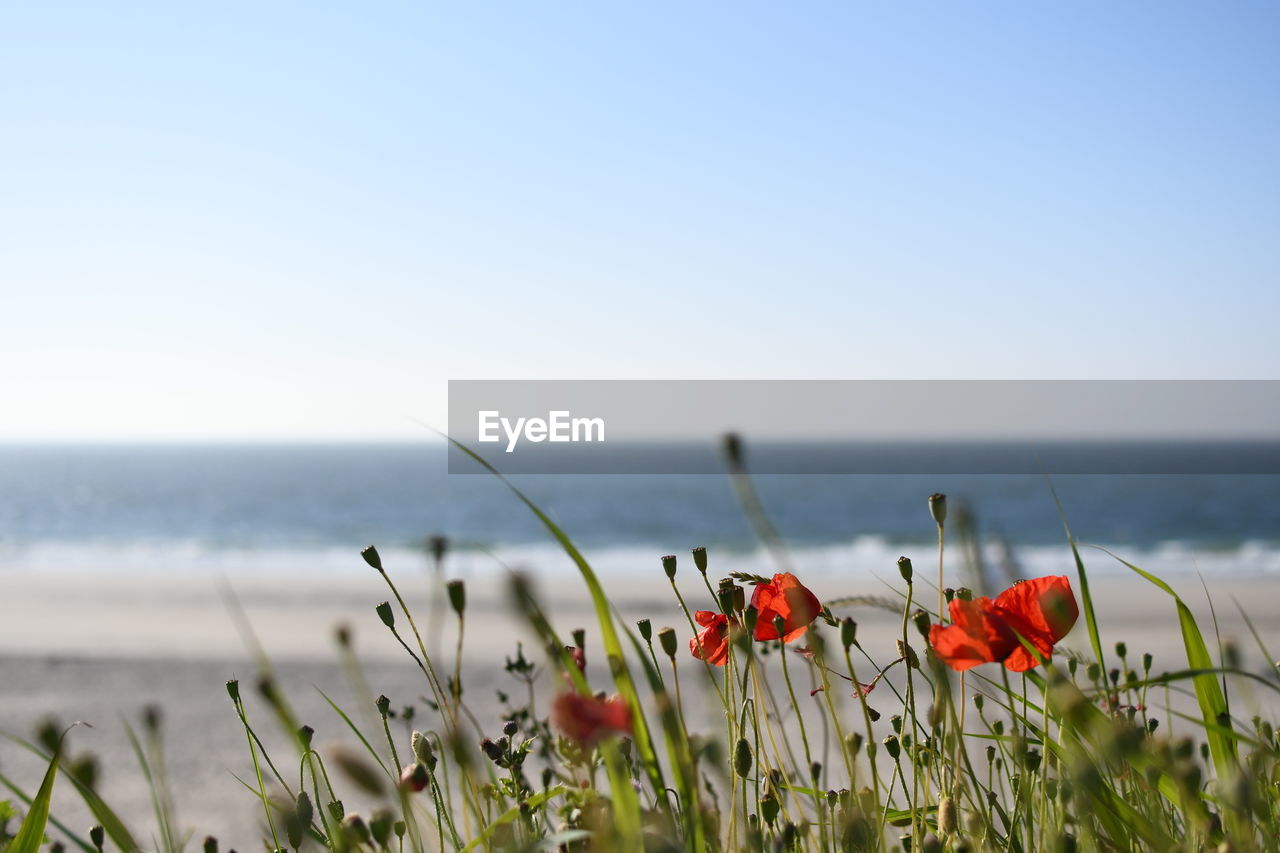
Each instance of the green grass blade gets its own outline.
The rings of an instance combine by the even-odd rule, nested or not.
[[[619,693],[631,709],[634,726],[634,742],[643,765],[655,792],[662,792],[666,787],[644,711],[620,638],[613,622],[610,604],[596,574],[588,562],[565,532],[529,498],[486,460],[457,440],[444,436],[448,441],[498,479],[534,514],[574,563],[588,588],[601,630],[602,639]],[[659,802],[665,805],[665,798],[660,797]]]
[[[397,783],[399,779],[394,776],[377,752],[355,724],[343,710],[318,687],[314,687],[317,691],[341,718],[358,738],[383,771]]]
[[[521,808],[516,806],[503,813],[491,822],[474,838],[462,849],[461,853],[473,850],[485,844],[499,827],[512,821],[519,817],[521,813]],[[567,789],[563,785],[553,787],[532,796],[526,800],[527,808],[532,809],[536,808],[551,798],[567,793]]]
[[[1192,682],[1205,726],[1215,771],[1219,779],[1231,779],[1238,765],[1238,753],[1235,739],[1222,731],[1232,729],[1226,698],[1217,677],[1211,673],[1217,669],[1194,617],[1185,603],[1168,584],[1156,576],[1128,562],[1111,552],[1099,547],[1103,551],[1174,598],[1188,662],[1191,669],[1207,671],[1193,677]]]
[[[30,801],[27,814],[15,836],[6,849],[6,853],[36,853],[43,842],[45,830],[49,820],[53,790],[61,755],[61,739],[53,755],[40,787],[35,796]]]
[[[1070,529],[1064,508],[1058,496],[1051,480],[1049,480],[1048,485],[1063,525],[1076,567],[1082,604],[1091,645],[1099,665],[1105,673],[1107,669],[1103,654],[1101,641],[1086,570],[1075,539]]]

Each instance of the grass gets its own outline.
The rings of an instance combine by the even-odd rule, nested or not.
[[[1233,714],[1232,690],[1280,691],[1280,670],[1246,671],[1233,648],[1210,643],[1182,598],[1159,577],[1102,551],[1170,597],[1170,629],[1182,638],[1186,664],[1171,672],[1153,673],[1151,656],[1103,643],[1082,551],[1063,522],[1076,570],[1072,584],[1089,638],[1087,651],[1060,649],[1025,673],[1011,672],[994,662],[960,673],[950,669],[931,645],[930,626],[946,623],[947,602],[970,593],[948,588],[946,499],[935,495],[927,502],[938,536],[936,586],[904,559],[894,594],[827,600],[800,639],[755,640],[762,613],[750,605],[752,587],[771,579],[747,575],[718,578],[704,549],[692,552],[693,571],[669,557],[661,565],[686,623],[676,628],[624,623],[586,558],[547,514],[503,479],[569,557],[591,597],[609,680],[592,684],[574,656],[587,637],[561,634],[526,577],[512,574],[509,594],[537,642],[507,658],[506,670],[526,691],[522,701],[501,696],[501,718],[474,710],[462,692],[467,603],[463,582],[445,583],[443,540],[437,541],[432,631],[453,627],[453,653],[433,658],[390,570],[372,547],[362,553],[391,594],[374,608],[424,682],[425,706],[403,731],[384,696],[375,698],[348,644],[339,646],[361,707],[344,708],[322,693],[350,735],[347,749],[318,752],[260,649],[255,687],[293,754],[271,754],[246,708],[239,681],[228,682],[230,723],[243,727],[246,749],[240,784],[259,805],[261,845],[265,850],[646,850],[1171,851],[1280,849],[1280,750],[1272,721]],[[33,790],[0,774],[10,798],[0,802],[0,849],[13,853],[55,850],[219,850],[218,840],[194,835],[175,812],[158,711],[149,711],[138,729],[124,725],[152,795],[157,829],[151,834],[132,828],[97,794],[91,762],[68,757],[62,731],[9,741],[47,761],[47,773]],[[743,468],[739,444],[731,442],[728,465],[746,512],[784,572],[792,566]],[[701,646],[693,610],[713,611],[728,620],[726,664],[715,667],[690,653]],[[862,644],[854,617],[865,607],[897,614],[896,636]],[[80,831],[67,826],[54,813],[55,788],[80,797],[98,824]],[[376,803],[367,813],[348,812],[343,800]],[[1254,630],[1260,653],[1274,660]]]

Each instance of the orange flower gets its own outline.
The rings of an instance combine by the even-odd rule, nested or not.
[[[695,638],[690,640],[690,651],[695,658],[702,659],[715,666],[724,666],[728,658],[728,634],[729,620],[727,616],[709,611],[697,611],[694,616],[695,621],[704,628]]]
[[[770,583],[756,585],[750,604],[757,609],[758,618],[754,639],[762,641],[778,639],[779,635],[774,623],[779,616],[784,620],[782,641],[789,642],[801,636],[822,610],[822,605],[814,594],[800,583],[792,573],[776,573]]]
[[[987,662],[1003,662],[1008,670],[1020,672],[1035,667],[1039,661],[1020,641],[1019,636],[1046,659],[1050,656],[1054,645],[1066,635],[1078,618],[1078,607],[1066,576],[1049,576],[1016,583],[993,600],[985,597],[967,601],[957,598],[950,603],[951,625],[932,625],[930,632],[930,644],[941,659],[954,670],[962,671]]]
[[[557,696],[553,702],[551,715],[553,724],[569,738],[585,745],[590,745],[611,734],[630,734],[632,730],[631,710],[620,696],[604,699],[588,696],[571,689]]]

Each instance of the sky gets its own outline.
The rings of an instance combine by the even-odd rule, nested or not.
[[[0,17],[0,442],[415,439],[446,423],[446,381],[487,378],[926,379],[1280,378],[1280,97],[1280,7],[1273,3],[686,3],[4,4]]]

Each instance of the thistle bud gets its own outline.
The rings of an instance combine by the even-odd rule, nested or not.
[[[946,495],[939,493],[935,493],[929,496],[928,501],[929,509],[935,523],[940,527],[944,525],[947,515],[947,508]]]
[[[662,650],[668,657],[674,660],[678,644],[675,630],[670,627],[665,627],[659,630],[658,635],[659,643]]]
[[[753,758],[749,742],[744,738],[740,738],[737,742],[734,755],[734,770],[739,777],[745,779],[749,777],[752,766]]]
[[[647,643],[651,643],[652,635],[652,629],[651,622],[648,618],[640,619],[637,623],[636,622],[638,631],[642,639]]]
[[[446,586],[449,601],[452,609],[461,618],[466,610],[466,594],[464,581],[456,579],[448,582]]]
[[[842,646],[846,652],[856,644],[857,624],[851,617],[847,617],[842,620],[840,627],[840,634]]]
[[[668,579],[674,581],[677,570],[677,557],[674,555],[666,555],[661,558],[662,567]]]
[[[492,761],[497,762],[503,757],[504,749],[501,742],[496,742],[486,737],[480,744],[481,751]]]
[[[389,628],[394,628],[395,620],[393,611],[389,602],[384,601],[377,605],[375,609],[377,614],[384,625]]]
[[[906,583],[911,584],[913,576],[913,568],[911,560],[905,556],[900,556],[897,563],[900,574]]]
[[[383,568],[379,554],[375,546],[370,545],[362,549],[360,553],[366,563],[377,571],[382,572]]]
[[[707,569],[707,553],[705,547],[700,546],[692,549],[692,555],[694,560],[695,566],[699,572],[705,576]]]
[[[503,727],[503,733],[508,737],[513,737],[519,732],[519,724],[514,720],[507,720]]]
[[[101,851],[105,842],[105,833],[104,828],[100,825],[95,825],[89,829],[90,840],[99,851]]]

